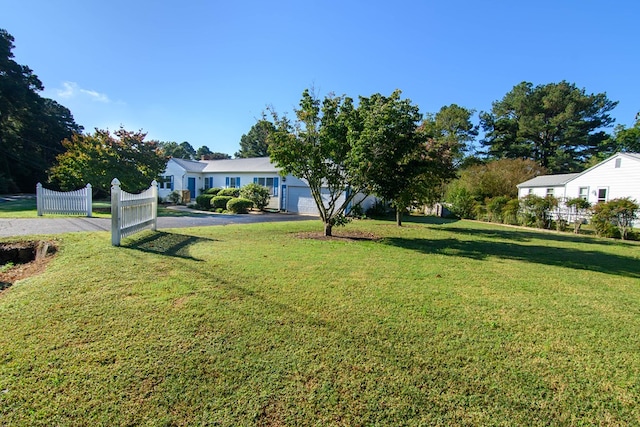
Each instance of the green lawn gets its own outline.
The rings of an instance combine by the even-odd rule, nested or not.
[[[402,229],[384,221],[359,221],[335,232],[373,233],[379,240],[318,240],[298,237],[300,233],[322,229],[319,221],[197,228],[142,233],[124,240],[122,247],[111,247],[109,233],[74,233],[56,236],[61,250],[43,274],[17,283],[0,297],[0,425],[58,425],[221,425],[339,425],[343,426],[402,425],[639,425],[640,417],[640,244],[514,229],[474,222],[410,219]]]

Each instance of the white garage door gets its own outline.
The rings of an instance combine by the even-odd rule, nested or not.
[[[290,212],[294,212],[302,214],[319,215],[319,213],[315,202],[308,187],[297,187],[293,186],[288,188],[287,209]],[[344,202],[344,195],[338,199],[336,204],[338,205]],[[323,194],[323,198],[325,198],[325,204],[327,203],[329,198]]]
[[[318,211],[316,205],[308,187],[288,187],[287,207],[287,211],[303,214],[309,214],[318,215]]]

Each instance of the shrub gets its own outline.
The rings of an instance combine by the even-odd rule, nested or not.
[[[465,219],[474,219],[474,207],[476,202],[473,196],[466,188],[459,186],[452,186],[447,193],[446,199],[450,212],[457,217]]]
[[[204,195],[197,196],[196,199],[196,203],[199,208],[204,210],[208,210],[211,209],[211,201],[213,197],[216,197],[214,195],[210,194],[202,194]]]
[[[566,200],[565,205],[570,209],[569,218],[569,222],[571,222],[571,216],[576,216],[573,222],[574,226],[574,233],[578,234],[580,230],[581,225],[585,223],[585,217],[591,205],[588,201],[582,198],[581,197]]]
[[[552,196],[541,197],[536,195],[531,194],[524,197],[521,201],[523,213],[528,223],[531,219],[537,228],[551,228],[551,210],[558,206],[558,199]]]
[[[166,200],[171,203],[177,204],[180,203],[182,198],[180,193],[177,191],[172,191],[166,198]]]
[[[520,200],[516,198],[514,199],[510,199],[505,205],[502,210],[503,222],[509,224],[514,225],[518,224],[518,218],[520,207]]]
[[[217,195],[219,196],[214,196],[211,200],[210,205],[211,203],[211,208],[216,209],[226,209],[227,203],[234,197],[228,196],[223,196]]]
[[[503,210],[506,206],[510,199],[509,197],[505,196],[498,196],[487,200],[486,203],[487,212],[490,222],[498,222],[502,223],[504,219]]]
[[[205,194],[217,196],[222,189],[218,187],[213,187],[205,190]]]
[[[388,204],[380,200],[376,200],[376,202],[367,209],[366,213],[367,217],[376,218],[386,217],[390,211]]]
[[[239,196],[240,189],[238,188],[225,188],[220,190],[217,194],[219,196],[228,196],[234,198],[240,197]]]
[[[592,224],[599,236],[610,237],[618,237],[624,240],[628,239],[633,222],[636,218],[640,209],[638,203],[628,198],[614,199],[606,203],[599,203],[593,207]]]
[[[233,213],[247,213],[250,208],[253,207],[253,203],[251,200],[243,198],[232,198],[227,202],[226,207],[227,210]]]
[[[270,193],[269,189],[264,186],[260,185],[256,183],[251,183],[246,185],[240,189],[239,196],[244,199],[247,199],[253,202],[253,206],[260,210],[264,209],[268,205],[270,197]]]

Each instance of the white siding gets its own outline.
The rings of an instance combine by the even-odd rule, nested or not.
[[[623,155],[616,155],[595,166],[566,184],[566,193],[568,198],[574,198],[579,196],[580,187],[588,187],[588,201],[593,204],[597,203],[598,189],[603,188],[607,188],[607,201],[617,198],[628,197],[640,202],[640,161]],[[616,169],[615,165],[618,158],[620,158],[620,167]]]
[[[561,198],[565,197],[565,186],[551,186],[549,187],[523,187],[519,188],[518,193],[518,197],[521,198],[526,196],[529,194],[533,194],[540,197],[544,197],[548,195],[547,189],[553,189],[553,196],[557,198]]]

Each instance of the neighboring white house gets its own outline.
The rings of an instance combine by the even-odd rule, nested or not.
[[[640,153],[618,153],[581,173],[539,176],[517,185],[519,198],[532,194],[540,196],[552,195],[564,201],[578,197],[585,199],[594,204],[618,198],[628,197],[640,202]]]
[[[250,183],[257,183],[266,187],[270,190],[271,197],[267,208],[305,214],[317,215],[318,211],[308,186],[305,182],[291,175],[281,176],[280,169],[271,163],[268,157],[248,158],[217,160],[204,160],[196,161],[172,158],[168,161],[166,169],[159,182],[159,197],[165,199],[171,192],[189,190],[191,201],[209,188],[239,188]],[[366,198],[362,195],[358,195],[354,200],[354,204],[364,199],[362,206],[365,211],[374,201],[373,197]]]

